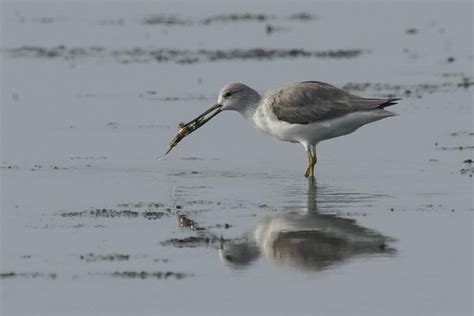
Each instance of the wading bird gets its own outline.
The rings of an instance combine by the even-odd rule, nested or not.
[[[308,156],[308,163],[305,174],[306,177],[314,177],[314,167],[317,161],[316,146],[321,141],[349,134],[366,124],[380,120],[397,114],[384,109],[395,104],[399,99],[390,98],[386,99],[374,98],[366,98],[354,95],[327,83],[316,81],[305,81],[274,88],[261,95],[256,91],[243,83],[232,83],[225,86],[221,89],[216,104],[195,119],[186,124],[180,124],[180,130],[171,143],[168,152],[183,138],[206,123],[220,112],[229,110],[238,112],[254,126],[260,130],[280,140],[302,144]]]

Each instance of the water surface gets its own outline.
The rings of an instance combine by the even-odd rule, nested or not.
[[[286,314],[472,314],[473,276],[472,132],[472,2],[407,3],[342,2],[254,3],[199,3],[102,3],[74,2],[5,2],[2,8],[2,115],[1,314]],[[155,159],[164,152],[178,122],[185,121],[212,105],[222,84],[241,81],[261,91],[282,83],[304,80],[323,80],[365,96],[394,96],[404,98],[393,110],[401,115],[363,127],[354,134],[319,144],[315,182],[303,178],[306,156],[301,146],[280,142],[256,131],[235,113],[225,113],[182,142],[165,161]]]

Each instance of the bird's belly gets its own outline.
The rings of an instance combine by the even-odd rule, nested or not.
[[[292,124],[267,117],[261,121],[260,127],[256,121],[257,127],[263,131],[279,139],[284,141],[305,143],[314,145],[321,141],[328,139],[345,135],[353,132],[363,125],[391,116],[396,115],[392,112],[383,110],[374,110],[376,111],[354,112],[335,119],[327,120],[306,124]]]
[[[321,141],[349,134],[366,124],[380,120],[387,117],[395,115],[394,113],[386,110],[372,110],[374,111],[355,112],[333,119],[308,124],[304,127],[299,128],[301,133],[310,137],[308,140],[312,144],[316,144]]]

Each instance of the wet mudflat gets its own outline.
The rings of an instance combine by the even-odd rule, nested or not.
[[[272,314],[472,314],[473,278],[472,124],[473,62],[472,6],[469,2],[407,3],[280,3],[270,7],[265,2],[242,6],[236,3],[172,4],[113,4],[104,1],[97,4],[45,2],[7,2],[2,9],[2,145],[0,171],[2,182],[0,286],[2,314]],[[186,121],[212,105],[222,84],[241,81],[262,91],[281,83],[304,80],[324,80],[360,95],[404,98],[393,110],[401,115],[363,127],[352,135],[319,144],[315,182],[304,179],[305,155],[301,146],[279,142],[255,130],[236,114],[224,113],[184,141],[165,160],[159,160],[180,121]]]

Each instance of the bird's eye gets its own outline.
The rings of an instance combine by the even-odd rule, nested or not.
[[[231,92],[227,92],[224,94],[224,98],[227,98],[231,96],[233,94]]]

